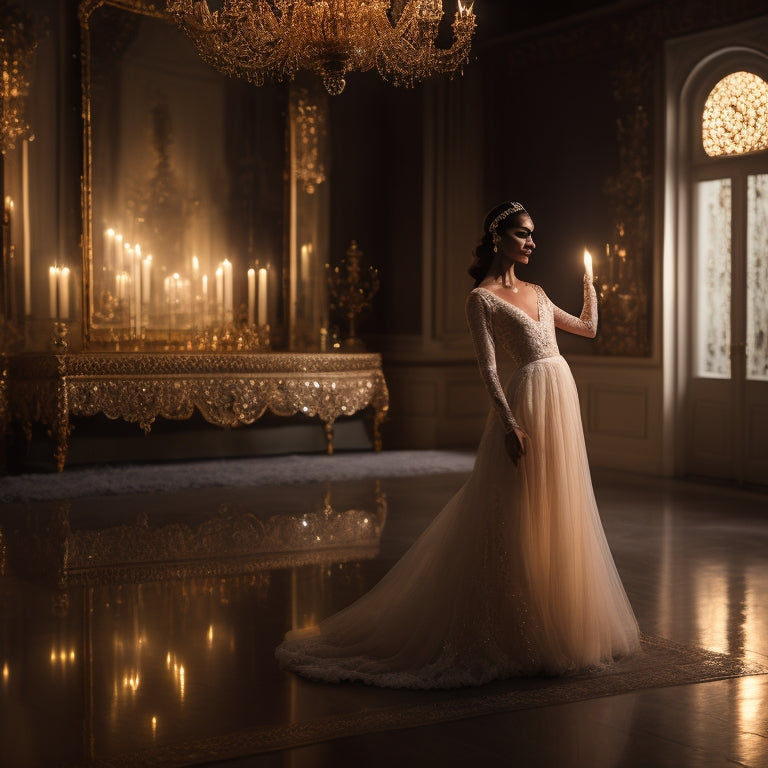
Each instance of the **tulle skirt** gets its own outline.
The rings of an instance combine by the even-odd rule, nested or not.
[[[374,588],[348,607],[312,628],[289,633],[275,653],[281,665],[312,679],[332,682],[354,680],[385,687],[442,688],[477,685],[499,678],[535,674],[558,674],[600,666],[639,650],[639,629],[605,539],[591,484],[576,387],[568,365],[560,355],[536,361],[519,369],[507,386],[507,396],[516,418],[529,437],[526,453],[516,468],[505,452],[503,427],[494,411],[489,416],[470,477],[408,551]]]

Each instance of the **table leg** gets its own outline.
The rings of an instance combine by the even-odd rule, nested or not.
[[[58,472],[62,472],[66,462],[68,450],[68,441],[71,431],[69,415],[68,399],[66,388],[61,386],[57,394],[55,421],[53,428],[53,436],[56,442],[56,447],[54,455],[56,459]]]

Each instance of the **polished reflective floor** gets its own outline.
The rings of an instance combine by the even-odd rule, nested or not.
[[[456,473],[296,486],[216,489],[4,505],[0,522],[0,766],[116,765],[347,766],[423,765],[604,766],[768,766],[768,674],[658,688],[564,704],[532,707],[431,725],[347,736],[286,748],[285,726],[302,721],[324,722],[348,713],[440,702],[442,693],[385,691],[356,685],[312,685],[278,669],[272,651],[288,627],[305,625],[345,605],[376,582],[460,486],[466,475]],[[768,668],[768,494],[680,481],[596,472],[595,492],[615,559],[644,633],[725,653]],[[257,729],[274,749],[251,755],[239,736]]]

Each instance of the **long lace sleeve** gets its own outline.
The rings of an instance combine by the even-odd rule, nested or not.
[[[509,433],[518,426],[513,416],[499,379],[496,362],[495,344],[493,334],[491,309],[487,299],[478,293],[469,293],[466,304],[466,313],[471,335],[480,372],[491,399],[493,406],[502,422],[505,432]]]
[[[585,275],[584,286],[584,302],[582,312],[578,318],[553,305],[553,311],[555,326],[560,329],[574,334],[591,338],[596,336],[598,323],[597,300],[596,292],[593,284]]]

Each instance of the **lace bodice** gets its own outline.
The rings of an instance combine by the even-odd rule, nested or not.
[[[496,361],[496,348],[500,348],[510,356],[516,369],[540,359],[559,355],[555,332],[555,328],[591,338],[595,336],[597,328],[597,301],[594,286],[585,280],[584,305],[580,317],[573,316],[553,304],[540,286],[534,285],[537,295],[538,320],[487,289],[479,287],[470,292],[466,304],[466,312],[480,371],[496,410],[507,432],[518,426],[509,406],[499,379]]]

